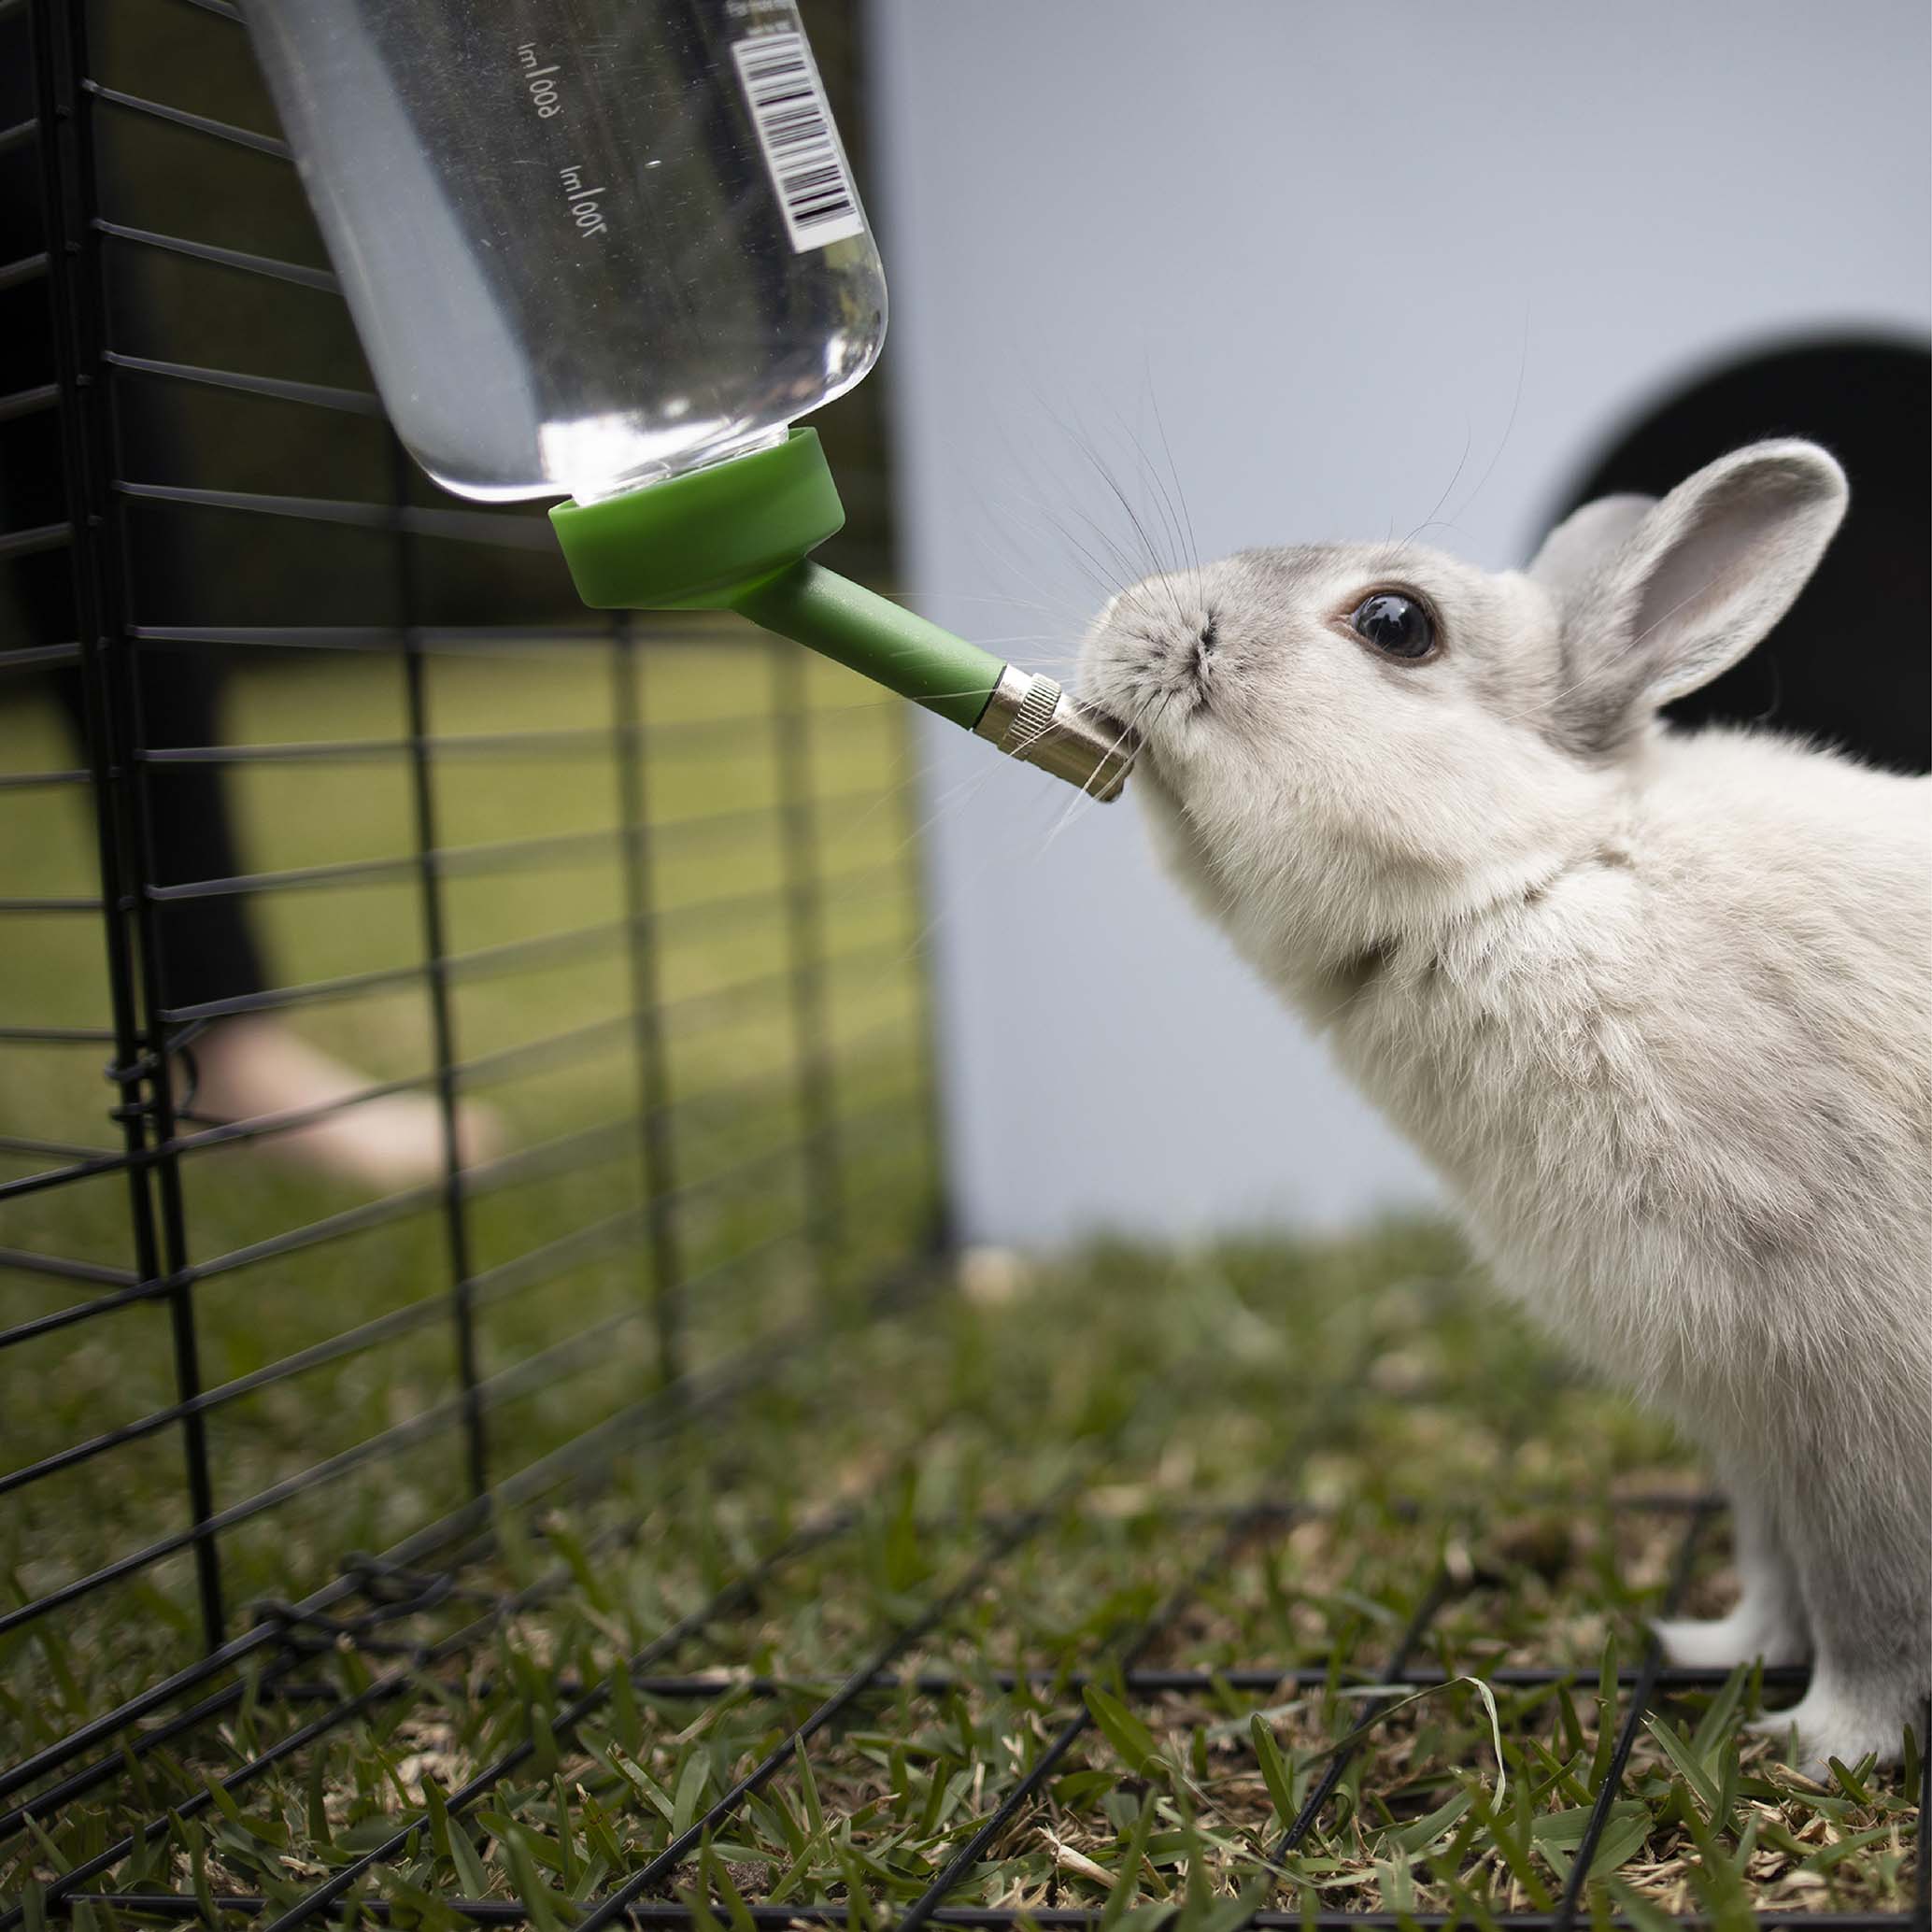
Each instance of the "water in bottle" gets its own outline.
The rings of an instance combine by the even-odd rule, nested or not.
[[[778,441],[790,422],[858,383],[878,356],[887,319],[884,274],[792,0],[250,0],[247,18],[376,380],[403,441],[433,476],[450,490],[484,500],[569,495],[589,503]]]

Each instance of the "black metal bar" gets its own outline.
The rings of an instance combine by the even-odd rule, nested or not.
[[[160,1016],[168,1026],[245,1013],[280,1010],[413,984],[428,976],[428,962],[380,969],[167,1009]],[[502,943],[447,957],[442,968],[449,976],[522,970],[569,962],[614,948],[623,935],[623,921],[613,921],[556,934]]]
[[[665,1017],[677,1019],[680,1032],[690,1033],[737,1014],[746,1002],[787,989],[789,975],[781,969],[732,981],[665,1002],[661,1011]],[[907,942],[894,936],[843,949],[828,949],[820,961],[826,973],[845,972],[904,957]]]
[[[264,515],[305,522],[411,533],[505,548],[548,552],[553,543],[548,530],[526,519],[483,512],[423,508],[403,504],[387,504],[116,480],[115,491],[125,498],[177,506]]]
[[[400,634],[396,626],[376,624],[314,625],[282,624],[245,626],[144,625],[132,628],[129,635],[138,644],[168,646],[253,647],[392,653],[400,645]],[[556,649],[600,644],[603,633],[577,625],[533,624],[507,630],[493,626],[424,627],[419,633],[425,649],[450,648],[467,655],[550,656]]]
[[[60,398],[59,385],[49,383],[0,396],[0,422],[10,421],[57,407]],[[0,136],[0,151],[4,151],[4,136]]]
[[[66,770],[0,776],[0,790],[21,790],[87,785],[93,782],[93,774],[87,771]],[[109,1039],[113,1037],[110,1033],[101,1036]],[[77,646],[77,655],[82,654]]]
[[[411,629],[405,628],[402,665],[410,745],[411,803],[419,873],[419,898],[443,1154],[443,1172],[439,1186],[449,1282],[448,1305],[463,1421],[465,1470],[471,1494],[480,1499],[489,1489],[488,1445],[479,1390],[481,1382],[471,1286],[473,1265],[455,1074],[458,1048],[442,883],[432,856],[438,847],[433,774],[428,751],[430,722],[424,659]],[[390,438],[391,482],[398,520],[394,544],[396,592],[405,626],[413,626],[419,609],[413,548],[407,525],[401,521],[406,501],[406,455],[392,433]]]
[[[78,644],[54,644],[44,646],[15,648],[0,653],[0,673],[78,663],[81,657]]]
[[[0,156],[9,152],[15,149],[32,144],[37,139],[39,125],[37,119],[31,118],[0,129]]]
[[[1272,1852],[1272,1864],[1279,1868],[1313,1828],[1358,1753],[1361,1734],[1391,1708],[1393,1698],[1382,1698],[1371,1701],[1329,1757],[1324,1770]],[[1423,1639],[1431,1620],[1455,1591],[1446,1573],[1439,1571],[1399,1636],[1378,1682],[1397,1682],[1408,1668],[1409,1659]]]
[[[64,547],[71,541],[74,526],[69,522],[62,521],[8,533],[0,533],[0,561],[36,554]]]
[[[379,399],[370,392],[240,372],[211,368],[110,351],[103,360],[115,370],[166,380],[206,386],[260,397],[381,419],[383,414]]]
[[[421,1685],[421,1671],[408,1668],[389,1672],[361,1693],[338,1701],[334,1708],[220,1781],[231,1797],[281,1759],[294,1754],[362,1712],[400,1695],[411,1695]],[[575,1580],[568,1565],[561,1565],[422,1653],[424,1669],[456,1654],[504,1616],[529,1607]],[[112,1868],[135,1849],[139,1840],[151,1840],[168,1827],[165,1820],[152,1823],[64,1875],[50,1904],[59,1905],[75,1896],[74,1888]],[[244,1694],[238,1683],[142,1736],[139,1743],[146,1747],[230,1708]],[[121,1763],[110,1758],[65,1782],[61,1801],[92,1786]],[[717,1612],[718,1599],[756,1583],[754,1578],[741,1578],[684,1621],[699,1627]],[[24,1805],[0,1824],[0,1834],[51,1803],[51,1792]],[[211,1793],[203,1790],[175,1809],[178,1817],[192,1817],[213,1801]],[[335,1597],[349,1593],[350,1584],[339,1584],[324,1593]],[[21,1916],[17,1911],[0,1921],[0,1926],[11,1926]],[[276,1669],[291,1669],[298,1659],[286,1655]]]
[[[106,86],[91,78],[82,80],[83,89],[96,100],[213,138],[226,145],[236,146],[287,162],[292,156],[286,141]]]
[[[389,1224],[431,1207],[437,1199],[437,1183],[425,1182],[357,1205],[204,1259],[188,1271],[192,1282],[210,1279]]]
[[[137,1759],[220,1715],[241,1701],[249,1686],[235,1681],[168,1718],[147,1726],[119,1753],[92,1761],[0,1817],[0,1841],[31,1818],[46,1818],[123,1769],[129,1754]],[[123,1706],[89,1727],[89,1741],[99,1741],[116,1728],[133,1725],[185,1688],[194,1688],[217,1670],[243,1661],[267,1644],[281,1645],[281,1635],[273,1620],[264,1620],[245,1639],[226,1646],[220,1655],[173,1678],[142,1699]],[[283,1682],[305,1659],[285,1648],[259,1669],[252,1684],[259,1699],[292,1698],[293,1688]],[[575,1578],[567,1565],[559,1565],[544,1579],[502,1602],[501,1612],[527,1605]],[[356,1592],[355,1571],[346,1570],[342,1576],[294,1608],[299,1616],[308,1614]],[[452,1654],[491,1620],[483,1616],[460,1629],[428,1653],[429,1661],[446,1648]],[[44,1756],[43,1770],[76,1755],[83,1746],[71,1737]],[[133,1834],[95,1865],[103,1872],[135,1848]],[[413,1695],[419,1680],[399,1683],[391,1676],[383,1696]],[[595,1548],[634,1531],[634,1521],[592,1541]],[[325,1695],[339,1706],[331,1715],[334,1723],[346,1721],[339,1693],[332,1687]],[[84,1882],[80,1875],[69,1874],[70,1882]]]
[[[407,760],[417,755],[418,745],[409,738],[169,747],[147,752],[147,760],[157,765],[242,765]],[[439,755],[487,758],[550,756],[574,760],[608,743],[609,733],[598,727],[545,730],[510,733],[452,734],[433,742]]]
[[[1390,1683],[1416,1689],[1435,1688],[1456,1681],[1458,1673],[1412,1664],[1391,1673],[1368,1664],[1338,1672],[1326,1666],[1237,1667],[1221,1669],[1128,1669],[1115,1673],[1046,1669],[975,1670],[970,1677],[944,1670],[881,1676],[873,1687],[879,1691],[937,1698],[957,1691],[1054,1687],[1078,1691],[1092,1683],[1108,1688],[1118,1683],[1131,1698],[1212,1694],[1220,1689],[1266,1696],[1278,1691],[1365,1683]],[[728,1696],[763,1698],[824,1691],[818,1681],[736,1675],[696,1676],[641,1679],[639,1692],[667,1699],[699,1701]],[[1480,1670],[1485,1683],[1509,1688],[1555,1688],[1596,1682],[1595,1669],[1582,1664],[1571,1668],[1500,1667]],[[1729,1676],[1726,1670],[1668,1667],[1657,1675],[1656,1689],[1663,1691],[1720,1688]],[[1809,1681],[1808,1666],[1768,1667],[1762,1679],[1769,1687],[1796,1687]],[[1627,1687],[1638,1683],[1639,1671],[1628,1668],[1618,1673],[1618,1683]]]
[[[82,84],[89,66],[86,10],[34,0],[31,18],[43,196],[65,489],[74,542],[74,583],[87,742],[92,773],[103,897],[118,906],[152,869],[125,774],[139,739],[138,695],[131,653],[115,647],[130,617],[123,528],[112,495],[117,433],[98,378],[108,338],[91,98]],[[177,1398],[192,1399],[202,1388],[192,1303],[179,1274],[186,1248],[178,1172],[171,1159],[157,1164],[159,1201],[143,1156],[151,1125],[163,1142],[172,1130],[170,1068],[145,1047],[163,1036],[152,1016],[162,979],[158,935],[137,906],[132,937],[120,916],[103,919],[116,1045],[115,1076],[129,1166],[128,1197],[138,1278],[165,1283]],[[224,1622],[219,1549],[202,1530],[213,1513],[212,1480],[202,1418],[192,1414],[181,1424],[197,1592],[205,1648],[219,1648]]]
[[[0,1268],[100,1285],[120,1284],[121,1292],[0,1329],[0,1347],[5,1347],[140,1300],[156,1298],[165,1291],[158,1282],[140,1281],[130,1271],[11,1248],[0,1250]]]
[[[163,902],[416,878],[426,861],[440,877],[464,876],[567,862],[575,859],[590,859],[617,849],[620,836],[617,829],[439,849],[420,856],[340,861],[148,888],[149,896]]]
[[[1663,1666],[1661,1644],[1653,1633],[1629,1698],[1627,1713],[1618,1732],[1611,1762],[1575,1850],[1570,1872],[1550,1924],[1553,1932],[1569,1932],[1584,1904],[1591,1867],[1621,1788],[1623,1778],[1647,1708],[1656,1690]],[[1701,1536],[1715,1510],[1708,1506],[1688,1516],[1660,1613],[1667,1616],[1675,1610],[1690,1580]]]
[[[1328,1909],[1303,1912],[1259,1911],[1245,1923],[1265,1932],[1464,1932],[1468,1918],[1438,1912],[1345,1911]],[[932,1923],[983,1932],[1024,1932],[1034,1925],[1045,1932],[1099,1932],[1104,1922],[1102,1909],[1025,1907],[949,1907],[934,1912]],[[1886,1912],[1759,1911],[1751,1923],[1770,1932],[1899,1932],[1905,1915]],[[64,1894],[47,1910],[64,1911],[76,1897],[137,1916],[149,1909],[156,1917],[193,1922],[202,1911],[193,1896],[158,1893]],[[743,1902],[751,1924],[779,1932],[791,1925],[848,1927],[852,1922],[849,1904]],[[698,1922],[690,1908],[680,1902],[637,1901],[624,1909],[624,1924],[668,1932],[695,1932]],[[440,1898],[439,1904],[480,1925],[519,1926],[531,1923],[529,1910],[518,1900]],[[1482,1923],[1507,1932],[1548,1932],[1549,1918],[1536,1913],[1487,1913]],[[253,1921],[273,1909],[267,1898],[252,1895],[222,1895],[220,1906]],[[396,1910],[384,1898],[358,1899],[356,1912],[384,1925],[396,1922]],[[1697,1913],[1670,1920],[1684,1932],[1724,1932],[1727,1923]],[[1613,1915],[1601,1922],[1615,1932],[1628,1932],[1632,1922]],[[1165,1924],[1178,1918],[1181,1908],[1176,1904]],[[409,1908],[402,1908],[405,1923],[414,1923]]]
[[[47,277],[50,267],[50,257],[42,251],[0,265],[0,293]]]
[[[95,218],[92,225],[103,237],[178,254],[239,272],[333,294],[339,292],[336,277],[328,271],[235,249],[226,249]]]
[[[205,1390],[190,1403],[177,1402],[52,1453],[36,1462],[0,1475],[0,1497],[173,1426],[196,1410],[205,1413],[383,1342],[428,1326],[443,1306],[442,1297],[409,1304],[232,1381]]]
[[[0,1770],[0,1798],[10,1797],[53,1772],[73,1757],[153,1714],[184,1692],[208,1681],[214,1674],[275,1644],[278,1640],[272,1627],[263,1625],[167,1678],[9,1769]],[[0,1840],[16,1832],[29,1816],[51,1815],[56,1804],[55,1794],[48,1791],[0,1815]],[[89,1788],[123,1763],[117,1753],[80,1789]],[[332,1602],[346,1592],[338,1586]]]
[[[1917,1731],[1921,1772],[1915,1847],[1915,1879],[1913,1918],[1916,1932],[1932,1932],[1932,1850],[1925,1842],[1926,1821],[1932,1818],[1932,1697],[1928,1697],[1921,1703]]]
[[[0,1201],[7,1201],[107,1173],[139,1167],[141,1160],[124,1154],[90,1151],[87,1157],[70,1164],[0,1182]]]
[[[437,1077],[433,1071],[369,1085],[336,1099],[268,1115],[206,1127],[174,1142],[177,1154],[199,1153],[217,1146],[263,1138],[295,1129],[335,1115],[374,1100],[423,1089]],[[614,1031],[629,1025],[625,1016],[613,1016],[519,1044],[495,1050],[462,1062],[451,1070],[460,1085],[469,1087],[534,1070],[564,1065],[591,1052]]]
[[[635,620],[620,612],[613,626],[613,734],[629,944],[632,1061],[639,1118],[649,1286],[659,1375],[669,1384],[682,1372],[683,1356],[677,1314],[671,1289],[683,1276],[683,1255],[675,1204],[678,1190],[677,1145],[669,1105],[669,1076],[653,919],[657,916],[653,845],[640,748],[646,726]]]
[[[152,764],[262,764],[280,762],[359,761],[410,757],[411,746],[407,738],[171,747],[149,751],[145,756]],[[432,742],[439,755],[481,757],[492,760],[550,756],[574,758],[601,749],[624,734],[622,728],[584,727],[546,729],[517,732],[447,734]],[[679,751],[703,755],[744,735],[743,720],[717,719],[637,731],[640,747],[658,754]],[[776,817],[783,805],[767,804],[664,820],[665,828],[732,818]],[[873,796],[869,789],[830,795],[827,802],[834,803]],[[848,721],[867,707],[853,707],[846,712],[831,714],[830,724]],[[400,642],[395,632],[390,632],[389,647]]]
[[[0,1153],[14,1153],[31,1156],[87,1160],[98,1156],[108,1155],[117,1160],[124,1157],[98,1147],[11,1135],[0,1135]]]
[[[768,649],[776,697],[772,721],[780,795],[791,1014],[799,1104],[810,1147],[805,1176],[817,1294],[823,1302],[835,1288],[843,1227],[836,1107],[828,1047],[829,1021],[820,960],[824,951],[824,918],[812,788],[812,719],[805,689],[805,663],[802,649],[774,639]]]
[[[0,1612],[0,1636],[26,1626],[184,1550],[211,1548],[218,1534],[377,1457],[429,1439],[457,1417],[459,1405],[449,1402],[433,1406],[407,1423],[395,1425],[341,1453],[193,1523],[190,1528],[172,1532],[9,1611]],[[198,1411],[189,1417],[187,1427],[197,1427],[202,1419]]]
[[[163,1010],[159,1018],[169,1027],[247,1012],[278,1010],[402,986],[424,977],[424,964],[381,969]],[[617,920],[559,933],[501,943],[449,956],[445,965],[452,977],[539,968],[566,963],[614,948],[625,936],[626,921]],[[708,1004],[730,1004],[753,994],[788,984],[788,974],[782,970],[732,982],[664,1004],[662,1013],[699,1011]],[[823,956],[827,969],[845,969],[902,949],[905,942],[890,938]]]

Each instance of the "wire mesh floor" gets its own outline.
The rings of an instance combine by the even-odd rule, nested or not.
[[[560,1461],[540,1503],[346,1565],[308,1603],[268,1603],[224,1674],[198,1673],[130,1724],[69,1736],[1,1782],[8,1833],[38,1821],[44,1916],[89,1910],[299,1925],[350,1911],[384,1923],[1115,1925],[1137,1886],[1140,1911],[1192,1925],[1647,1923],[1645,1911],[1731,1924],[1755,1895],[1763,1920],[1894,1926],[1924,1919],[1924,1759],[1820,1787],[1776,1768],[1774,1744],[1735,1750],[1742,1707],[1793,1699],[1802,1676],[1666,1669],[1646,1639],[1650,1613],[1723,1603],[1724,1517],[1618,1401],[1563,1382],[1473,1294],[1402,1270],[1448,1254],[1431,1239],[1394,1238],[1327,1257],[1277,1253],[1180,1266],[1113,1255],[990,1304],[900,1286],[828,1355],[782,1349],[705,1384],[645,1438]]]

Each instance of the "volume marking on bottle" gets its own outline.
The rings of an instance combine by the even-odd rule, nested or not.
[[[580,233],[587,236],[607,233],[607,225],[601,214],[599,198],[607,191],[604,187],[585,187],[579,166],[573,164],[560,168],[559,173],[575,222]]]
[[[561,111],[561,103],[556,82],[549,78],[560,72],[557,64],[539,65],[539,57],[534,43],[523,43],[516,50],[532,100],[540,118],[552,118]]]

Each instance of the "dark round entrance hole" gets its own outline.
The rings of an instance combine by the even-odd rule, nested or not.
[[[1562,503],[1559,515],[1602,494],[1631,491],[1658,495],[1726,450],[1771,435],[1802,434],[1830,448],[1849,473],[1851,511],[1816,575],[1772,635],[1729,672],[1669,709],[1677,720],[1757,722],[1827,741],[1885,768],[1921,773],[1932,766],[1932,356],[1924,346],[1894,340],[1841,338],[1749,354],[1654,405],[1596,461]]]

